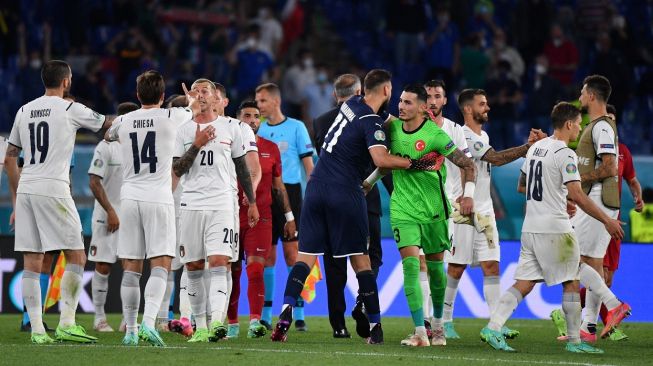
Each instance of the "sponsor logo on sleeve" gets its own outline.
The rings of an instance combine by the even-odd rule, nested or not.
[[[255,141],[250,141],[249,145],[252,147],[257,147],[257,145]]]
[[[445,150],[448,150],[454,147],[455,145],[453,141],[451,141],[445,146]]]
[[[386,136],[384,132],[385,131],[378,130],[374,132],[374,138],[379,141],[384,141],[386,140]]]
[[[605,149],[614,149],[614,144],[600,144],[600,148]]]

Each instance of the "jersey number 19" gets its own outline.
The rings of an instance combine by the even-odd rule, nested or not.
[[[28,124],[30,141],[31,155],[30,164],[36,164],[35,155],[36,151],[40,152],[39,163],[43,163],[47,157],[49,146],[49,126],[47,122],[42,121],[37,124],[33,122]]]

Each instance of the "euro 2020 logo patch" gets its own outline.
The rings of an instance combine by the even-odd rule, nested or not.
[[[478,142],[475,142],[473,146],[476,151],[480,151],[483,148],[484,144],[480,141],[476,141]]]
[[[569,163],[566,167],[566,172],[570,174],[573,174],[577,172],[577,168],[575,164],[573,163]]]
[[[94,166],[98,168],[101,168],[103,165],[103,161],[100,159],[96,159],[93,163]]]
[[[423,140],[419,140],[415,142],[415,149],[418,151],[423,151],[425,148],[425,142]]]
[[[385,141],[386,137],[384,132],[380,130],[378,130],[374,132],[374,138],[379,141]]]

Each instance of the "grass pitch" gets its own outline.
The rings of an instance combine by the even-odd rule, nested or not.
[[[333,339],[327,317],[307,317],[309,332],[303,333],[290,330],[287,343],[272,343],[267,335],[260,339],[246,339],[247,319],[241,318],[241,337],[208,344],[189,344],[181,335],[168,333],[162,335],[169,348],[154,348],[143,343],[138,347],[127,347],[120,345],[123,334],[89,332],[101,338],[96,345],[83,345],[67,343],[44,346],[31,345],[28,334],[18,331],[20,315],[0,315],[0,365],[88,365],[92,366],[111,365],[247,365],[336,365],[341,366],[437,364],[460,365],[653,365],[653,323],[626,323],[621,327],[631,338],[620,342],[600,340],[597,346],[605,350],[604,355],[582,355],[565,352],[563,344],[555,340],[556,332],[551,322],[543,320],[510,320],[507,325],[522,332],[518,338],[508,342],[518,353],[506,353],[494,350],[479,340],[479,331],[488,321],[481,319],[461,319],[454,322],[462,340],[448,340],[447,347],[409,348],[400,346],[399,342],[412,331],[410,318],[383,318],[385,345],[369,346],[354,334],[352,339]],[[88,329],[92,329],[92,315],[78,315],[78,322]],[[57,326],[58,315],[45,315],[45,321],[51,326]],[[117,329],[121,316],[111,314],[108,322]],[[349,319],[348,327],[353,333],[355,328],[353,320]]]

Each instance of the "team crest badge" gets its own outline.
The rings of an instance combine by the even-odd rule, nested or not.
[[[384,132],[380,130],[377,130],[374,134],[374,138],[379,141],[385,141],[386,137]]]
[[[185,255],[185,249],[183,245],[181,245],[179,249],[180,255],[180,257],[184,257]]]
[[[90,256],[95,256],[97,252],[97,247],[95,245],[91,245],[89,250]]]
[[[415,142],[415,149],[418,151],[422,151],[424,150],[426,145],[424,141],[423,140],[419,140]]]
[[[577,172],[577,168],[575,164],[573,163],[569,163],[566,167],[566,171],[567,173],[572,174]]]

